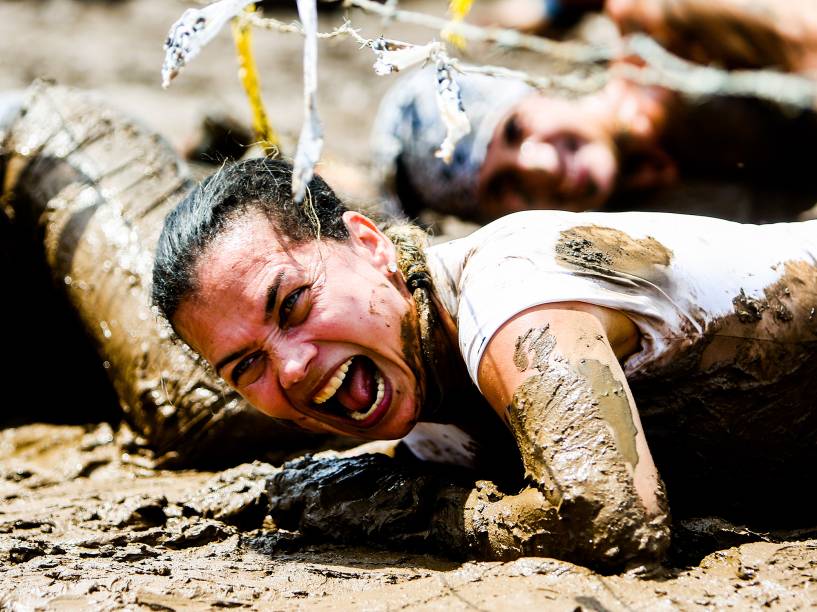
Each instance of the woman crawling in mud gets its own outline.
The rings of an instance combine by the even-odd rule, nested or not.
[[[260,412],[312,429],[371,439],[405,439],[418,455],[503,464],[501,420],[513,435],[527,484],[512,495],[484,482],[464,497],[455,522],[473,553],[498,558],[535,554],[564,557],[598,566],[619,567],[661,559],[669,542],[668,503],[657,465],[667,482],[674,507],[756,517],[793,517],[800,493],[808,488],[802,468],[817,455],[817,411],[812,409],[809,385],[816,372],[817,222],[754,226],[700,217],[647,213],[582,213],[531,211],[505,217],[463,239],[427,248],[423,232],[406,225],[383,230],[367,217],[346,208],[320,178],[313,179],[305,206],[291,202],[291,167],[280,161],[254,160],[227,167],[202,183],[168,216],[155,256],[153,299],[181,337]],[[496,415],[487,435],[473,440],[462,433],[482,417],[486,402]],[[434,423],[458,425],[453,431]]]

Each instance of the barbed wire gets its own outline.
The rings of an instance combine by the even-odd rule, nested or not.
[[[445,43],[433,40],[423,44],[363,36],[348,18],[339,26],[328,32],[317,32],[316,19],[287,23],[246,10],[249,0],[220,0],[201,9],[188,9],[172,27],[166,45],[166,58],[161,70],[165,87],[215,34],[222,25],[233,18],[257,28],[305,36],[311,50],[315,39],[350,38],[362,48],[369,48],[375,55],[374,70],[377,75],[388,75],[422,64],[435,64],[437,72],[437,95],[441,117],[447,128],[447,135],[436,155],[448,160],[457,141],[470,131],[453,73],[469,73],[519,80],[541,90],[557,89],[578,95],[598,90],[612,78],[623,78],[644,85],[657,85],[696,99],[724,96],[752,97],[801,110],[814,110],[817,105],[817,82],[803,76],[771,70],[730,71],[715,67],[698,65],[679,58],[644,33],[619,38],[614,45],[602,46],[572,41],[557,41],[502,28],[479,26],[398,8],[396,0],[382,4],[373,0],[344,0],[344,5],[378,15],[384,19],[429,28],[448,37],[532,52],[572,65],[574,69],[562,74],[537,75],[501,66],[469,64],[451,56]],[[311,177],[322,143],[316,100],[317,48],[304,57],[305,82],[312,83],[305,91],[305,122],[311,129],[302,131],[295,157],[298,176]],[[313,15],[315,0],[299,0],[299,15],[308,4]],[[640,58],[642,65],[616,59],[626,57]],[[302,187],[296,199],[303,197]]]
[[[646,63],[642,66],[624,62],[612,63],[609,75],[598,70],[585,74],[536,75],[526,71],[488,64],[476,65],[449,57],[450,64],[460,73],[471,73],[519,80],[539,89],[558,89],[577,94],[592,92],[600,88],[614,75],[645,85],[656,85],[677,91],[691,98],[726,96],[754,97],[804,110],[817,108],[817,82],[797,74],[784,73],[774,70],[749,70],[731,71],[686,61],[668,51],[646,34],[633,34],[621,40],[617,52],[604,47],[554,41],[501,28],[485,28],[459,22],[453,23],[446,19],[396,8],[396,2],[383,4],[370,0],[345,0],[345,4],[392,20],[436,30],[446,29],[470,41],[494,43],[500,46],[528,51],[580,65],[598,65],[600,61],[611,62],[614,58],[628,55],[638,57]],[[287,23],[271,18],[261,17],[254,13],[240,16],[256,27],[286,33],[304,34],[298,22]],[[328,32],[318,32],[318,38],[327,39],[349,36],[362,46],[370,47],[373,40],[360,36],[361,28],[355,28],[347,18],[342,25]]]

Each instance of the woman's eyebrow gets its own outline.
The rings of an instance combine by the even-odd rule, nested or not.
[[[221,376],[221,371],[226,365],[235,360],[239,358],[249,351],[249,348],[246,347],[234,352],[230,354],[218,362],[215,366],[215,370],[218,375]]]
[[[273,281],[267,290],[267,297],[265,307],[264,321],[266,322],[272,315],[276,307],[278,291],[282,282],[285,277],[285,272],[282,270],[278,272]]]

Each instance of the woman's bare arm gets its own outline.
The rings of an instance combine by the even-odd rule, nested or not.
[[[532,485],[518,496],[502,497],[488,504],[485,499],[474,499],[468,506],[493,516],[493,522],[466,514],[466,521],[489,555],[505,556],[509,553],[490,549],[522,547],[524,553],[555,554],[547,548],[593,564],[616,564],[660,558],[668,543],[667,507],[662,487],[641,427],[635,404],[617,359],[635,350],[639,338],[631,321],[613,310],[571,303],[536,307],[521,313],[505,324],[490,341],[479,367],[479,382],[484,395],[510,427],[520,448],[523,463]],[[496,522],[506,515],[515,516],[515,529],[497,530]]]

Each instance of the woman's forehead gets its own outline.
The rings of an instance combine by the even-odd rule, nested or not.
[[[289,241],[264,214],[257,210],[251,209],[229,221],[225,229],[216,236],[211,243],[211,247],[220,250],[226,250],[238,252],[261,249],[275,251],[285,251]]]

